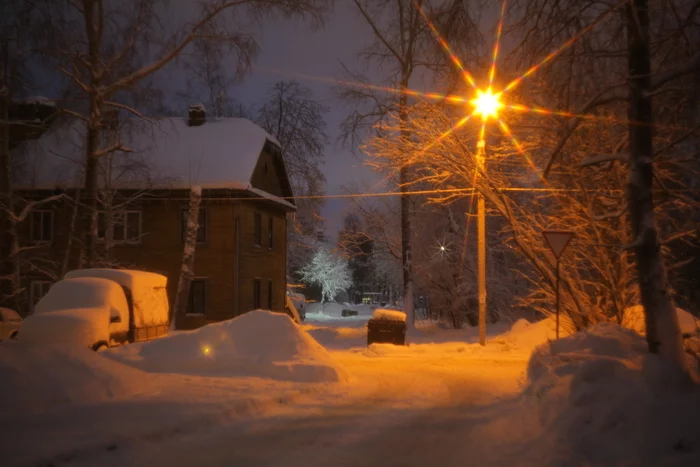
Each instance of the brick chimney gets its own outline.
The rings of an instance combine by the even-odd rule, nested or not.
[[[188,122],[188,126],[199,126],[203,125],[206,121],[206,107],[202,104],[193,104],[189,106]]]

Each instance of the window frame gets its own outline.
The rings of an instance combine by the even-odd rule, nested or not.
[[[207,307],[208,291],[208,277],[193,277],[190,282],[188,294],[188,301],[185,316],[206,316]],[[202,311],[201,313],[197,313],[190,311],[194,308],[193,304],[193,300],[192,287],[194,283],[199,283],[203,284],[202,293],[203,296]]]
[[[267,296],[268,302],[268,309],[271,310],[273,309],[273,294],[272,290],[273,290],[272,286],[273,284],[272,280],[268,279],[268,298]]]
[[[262,284],[261,278],[257,277],[253,279],[253,310],[261,309],[261,282]]]
[[[141,209],[121,209],[114,211],[113,216],[123,216],[123,221],[121,224],[123,238],[119,240],[115,239],[114,229],[120,225],[114,222],[111,226],[113,230],[112,235],[112,244],[140,244],[143,233],[143,213]],[[129,214],[138,214],[138,227],[136,239],[128,239],[128,218]],[[104,223],[105,212],[101,210],[98,214],[98,240],[102,242],[106,242],[106,223],[105,226],[105,231],[100,237],[99,227],[101,215]]]
[[[262,216],[260,212],[256,211],[254,212],[253,229],[253,236],[254,244],[257,248],[262,246]]]
[[[203,217],[203,222],[199,222],[198,218],[198,228],[196,241],[196,245],[203,245],[207,243],[208,237],[208,216],[207,209],[200,205],[198,212],[198,217]],[[181,208],[180,216],[181,238],[181,244],[184,245],[186,240],[187,219],[189,215],[189,206]],[[203,232],[201,242],[199,239],[199,231]]]
[[[47,294],[54,282],[50,280],[44,279],[34,279],[30,280],[29,287],[29,314],[34,314],[34,308],[39,301]],[[40,298],[35,301],[35,286],[44,286],[49,285],[46,291],[42,293]]]
[[[53,242],[54,232],[54,211],[50,209],[37,209],[31,211],[29,239],[31,244],[50,244]],[[49,238],[45,239],[43,238],[44,228],[44,219],[43,214],[48,214],[50,219]],[[41,214],[41,225],[38,231],[41,238],[37,239],[35,237],[35,232],[37,232],[35,221],[35,214]]]
[[[272,215],[268,215],[268,250],[273,250],[273,246],[274,244],[273,240],[274,224],[274,219]]]

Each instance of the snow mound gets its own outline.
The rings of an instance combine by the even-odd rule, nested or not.
[[[0,421],[20,417],[65,405],[94,403],[123,398],[140,394],[155,392],[155,386],[147,374],[103,357],[101,353],[97,353],[86,348],[38,345],[9,341],[0,344]]]
[[[524,319],[520,319],[513,324],[510,330],[489,340],[493,343],[501,344],[510,349],[515,349],[527,351],[531,351],[540,345],[556,339],[556,319],[551,316],[535,323],[531,323]],[[559,334],[560,338],[565,337],[570,335],[573,328],[573,324],[569,317],[565,315],[560,315],[560,330]]]
[[[624,310],[622,322],[622,326],[635,331],[642,335],[646,335],[646,326],[644,314],[644,310],[642,305],[635,305]],[[697,333],[700,328],[700,321],[688,312],[680,308],[676,308],[676,312],[681,332],[684,335],[691,335]]]
[[[648,355],[643,337],[631,330],[609,323],[600,323],[585,331],[539,346],[531,357],[528,367],[529,383],[525,393],[534,401],[544,431],[557,438],[553,441],[566,453],[571,465],[700,465],[700,395],[700,388],[683,379],[667,364],[654,355]]]
[[[184,332],[157,340],[130,345],[123,348],[112,349],[105,353],[111,357],[150,372],[191,374],[207,376],[251,376],[303,382],[341,382],[347,379],[344,370],[337,365],[325,349],[286,315],[262,310],[256,310],[226,321],[208,325],[193,331]]]
[[[372,319],[382,319],[396,321],[401,321],[406,322],[406,314],[401,311],[391,309],[383,308],[377,308],[372,315]]]

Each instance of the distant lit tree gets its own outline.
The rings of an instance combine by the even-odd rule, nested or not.
[[[300,276],[303,281],[313,285],[320,285],[322,292],[321,299],[321,303],[332,300],[338,293],[352,286],[352,277],[347,261],[339,256],[334,254],[326,248],[320,248],[314,255],[311,261],[299,271]]]

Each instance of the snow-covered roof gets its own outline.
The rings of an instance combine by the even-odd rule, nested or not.
[[[267,140],[279,146],[279,142],[262,128],[247,119],[237,118],[211,119],[199,126],[189,126],[184,118],[162,118],[152,123],[137,119],[129,119],[120,129],[122,145],[131,151],[115,151],[111,157],[101,157],[101,184],[105,185],[107,179],[112,188],[182,188],[198,185],[204,188],[232,188],[246,190],[252,189],[250,181],[262,150]],[[83,122],[75,120],[56,125],[36,140],[26,142],[17,149],[25,153],[26,163],[15,184],[19,188],[68,188],[78,186],[82,183],[84,153],[85,127]],[[110,146],[109,136],[105,132],[102,147]]]

